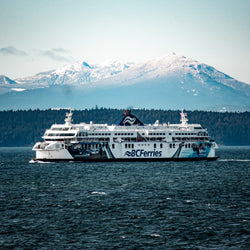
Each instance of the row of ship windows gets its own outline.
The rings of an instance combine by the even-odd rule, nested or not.
[[[78,135],[81,136],[111,136],[111,133],[91,133],[83,132],[79,132]],[[113,135],[133,135],[133,133],[116,133]]]
[[[116,133],[113,135],[133,135],[133,133]]]
[[[55,134],[51,133],[53,134],[50,133],[49,134],[45,134],[45,136],[75,136],[75,134],[73,133],[65,133]]]
[[[105,136],[109,136],[112,134],[110,133],[90,133],[84,132],[80,132],[79,131],[78,136],[102,136],[100,135]]]
[[[167,135],[164,133],[148,133],[148,135]],[[168,134],[171,135],[171,133]]]
[[[125,144],[125,148],[134,148],[134,144]],[[150,144],[138,144],[138,146],[150,146]],[[160,148],[164,147],[163,146],[162,142],[160,145]],[[154,147],[155,149],[157,146],[155,142]],[[112,144],[113,149],[115,147],[113,145],[115,144]]]
[[[172,140],[175,141],[191,141],[204,140],[208,140],[208,137],[173,137]]]
[[[79,135],[77,136],[107,136],[111,136],[111,133],[89,133],[89,134],[86,132],[81,132],[77,134]],[[50,134],[45,134],[45,136],[75,136],[75,134],[73,133],[55,133],[48,133]],[[196,135],[198,134],[192,133],[177,133],[174,135]],[[133,133],[115,133],[115,135],[133,135]],[[165,133],[150,133],[147,135],[165,135]],[[201,132],[200,136],[205,136],[208,134],[206,133],[202,134]],[[144,135],[144,133],[141,134]],[[168,134],[171,135],[171,133]]]
[[[71,128],[68,127],[64,128],[60,128],[56,127],[54,128],[50,129],[54,131],[56,130],[57,131],[67,131]]]
[[[89,134],[86,132],[81,132],[77,135],[81,136],[85,136],[90,135],[88,136],[95,135],[93,136],[109,135],[110,137],[111,133],[89,133]],[[197,135],[197,133],[176,133],[173,135]],[[133,133],[114,133],[115,136],[124,135],[133,135]],[[166,133],[148,133],[148,135],[166,135]],[[202,133],[199,135],[204,135],[204,136],[208,134],[206,133],[202,134]],[[168,135],[172,135],[172,133],[168,133]],[[142,133],[143,137],[145,134],[146,133]]]
[[[170,148],[174,148],[179,146],[181,144],[174,144],[170,143]],[[187,144],[185,144],[185,148],[191,148],[191,144],[189,143]]]
[[[128,148],[132,148],[132,149],[134,148],[134,144],[125,144],[125,148],[127,149]],[[171,143],[169,145],[170,148],[175,148],[179,146],[179,144],[175,144]],[[190,143],[186,144],[185,143],[185,148],[190,148],[192,147]],[[150,146],[150,144],[138,144],[138,146]],[[112,144],[112,148],[114,149],[115,148],[115,144]],[[163,148],[163,144],[161,142],[160,147],[161,148]],[[157,148],[157,146],[158,145],[154,144],[154,148]]]
[[[197,135],[197,133],[175,133],[175,135]]]

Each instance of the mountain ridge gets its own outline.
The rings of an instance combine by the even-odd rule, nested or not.
[[[249,98],[250,94],[250,85],[239,81],[220,71],[211,66],[186,57],[177,55],[173,53],[166,56],[156,58],[139,63],[132,63],[117,61],[109,61],[102,64],[90,64],[86,61],[82,61],[62,67],[58,69],[39,73],[33,76],[15,79],[15,84],[5,84],[3,89],[0,85],[0,95],[2,92],[0,103],[4,108],[11,107],[11,101],[17,107],[28,107],[49,108],[57,104],[63,106],[71,94],[71,102],[79,108],[83,105],[90,107],[95,105],[109,107],[118,107],[118,104],[123,106],[130,105],[141,107],[150,105],[154,108],[160,108],[165,107],[178,108],[179,103],[185,107],[193,109],[197,107],[201,109],[207,109],[212,106],[225,107],[233,106],[249,110],[250,104]],[[47,95],[48,99],[46,102],[39,100],[45,100]],[[56,104],[53,99],[57,100]]]

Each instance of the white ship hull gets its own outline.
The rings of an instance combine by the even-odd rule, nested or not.
[[[133,142],[133,148],[125,148],[125,144],[130,145],[127,143],[88,143],[76,143],[72,144],[68,147],[62,143],[58,143],[58,148],[50,149],[36,149],[36,160],[43,161],[165,161],[196,160],[212,160],[217,159],[215,152],[216,144],[211,142],[207,143],[202,142],[174,143],[145,143]],[[53,146],[57,145],[53,142]],[[170,144],[172,145],[170,149]]]

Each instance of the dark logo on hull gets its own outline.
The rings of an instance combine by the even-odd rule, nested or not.
[[[124,155],[130,157],[161,157],[162,155],[162,151],[146,151],[142,149],[137,149],[139,150],[126,151]]]

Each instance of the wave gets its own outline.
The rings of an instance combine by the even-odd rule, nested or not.
[[[217,161],[225,162],[229,162],[233,161],[238,162],[249,162],[250,160],[250,159],[220,159]]]
[[[52,162],[41,161],[32,159],[28,162],[31,164],[35,163],[39,163],[43,164],[54,163]]]
[[[102,192],[94,191],[90,194],[92,194],[105,195],[106,195],[106,192]]]

